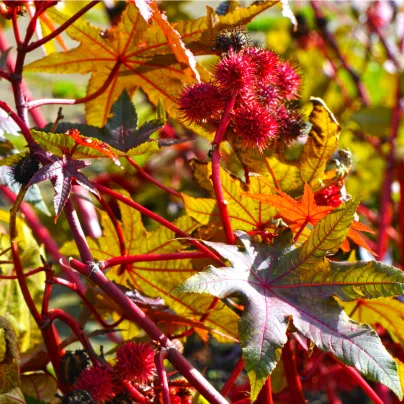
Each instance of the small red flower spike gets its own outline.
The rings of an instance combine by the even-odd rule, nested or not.
[[[96,404],[102,404],[113,397],[117,387],[114,382],[113,375],[111,370],[103,366],[92,366],[92,367],[85,369],[81,372],[80,376],[74,386],[75,390],[83,390],[88,392],[92,397]]]
[[[243,50],[242,54],[250,58],[252,65],[254,69],[257,81],[262,82],[267,82],[276,83],[277,79],[277,66],[279,65],[280,61],[279,57],[274,53],[270,51],[255,47],[250,47]]]
[[[235,111],[234,120],[235,129],[241,137],[247,147],[256,146],[262,152],[277,135],[278,127],[276,120],[265,108],[261,107],[257,104],[252,104],[247,107],[241,108]]]
[[[336,207],[340,206],[343,202],[342,198],[341,189],[338,185],[334,184],[320,191],[315,194],[315,201],[317,205],[324,206],[331,206]]]
[[[219,119],[224,108],[224,98],[217,86],[211,83],[199,83],[192,86],[185,88],[179,98],[179,108],[182,112],[183,118],[191,122],[200,123],[212,120]]]
[[[138,382],[140,384],[145,384],[154,377],[156,370],[154,359],[155,353],[151,344],[145,343],[140,343],[128,342],[120,347],[116,354],[116,363],[114,368],[117,376],[125,380]]]
[[[216,67],[215,75],[217,83],[223,92],[228,95],[248,89],[255,81],[254,70],[254,66],[251,60],[251,58],[240,53],[232,53],[231,55],[223,58],[219,62]]]
[[[301,83],[300,77],[294,68],[287,62],[281,62],[277,68],[277,83],[278,87],[281,92],[282,96],[288,100],[292,100],[298,98],[298,93]]]

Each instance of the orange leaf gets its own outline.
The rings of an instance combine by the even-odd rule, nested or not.
[[[255,195],[249,194],[250,197],[261,201],[277,208],[281,217],[288,223],[290,228],[294,231],[298,231],[304,225],[309,223],[314,226],[318,221],[334,209],[333,207],[325,206],[319,206],[315,203],[314,194],[310,186],[306,183],[305,183],[303,196],[299,202],[280,190],[275,191],[280,195]]]

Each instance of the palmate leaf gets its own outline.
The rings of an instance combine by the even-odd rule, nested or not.
[[[161,102],[158,103],[155,119],[147,121],[138,128],[138,119],[136,109],[125,89],[113,105],[111,112],[114,114],[108,119],[104,128],[99,128],[88,124],[64,122],[58,124],[57,131],[66,135],[60,135],[55,139],[53,134],[48,135],[51,141],[51,147],[56,146],[58,152],[68,150],[74,155],[79,155],[83,158],[109,157],[106,153],[93,147],[88,147],[90,139],[96,143],[100,141],[108,146],[107,149],[117,157],[126,156],[134,156],[148,152],[153,152],[159,150],[158,146],[165,144],[160,140],[150,140],[150,136],[165,125],[166,121],[166,116],[164,108]],[[80,145],[73,145],[66,132],[73,129],[77,129],[87,142]],[[48,124],[44,129],[45,132],[50,131],[54,124]],[[34,132],[41,140],[45,140],[43,134],[38,134]],[[49,147],[49,142],[45,142],[44,147]]]
[[[69,197],[73,185],[73,181],[75,181],[89,191],[98,196],[99,195],[97,190],[84,174],[80,173],[79,170],[89,165],[90,163],[80,160],[75,160],[67,158],[64,155],[61,160],[56,158],[53,162],[46,165],[39,169],[33,176],[27,186],[30,186],[47,180],[51,180],[55,190],[54,203],[55,212],[57,217],[59,216]]]
[[[252,194],[266,194],[271,192],[271,189],[261,177],[257,176],[250,176],[250,185],[242,184],[240,180],[232,178],[225,170],[221,169],[221,179],[223,192],[227,205],[231,224],[233,229],[248,231],[257,229],[263,230],[271,224],[271,220],[275,213],[275,209],[262,202],[251,198],[245,194],[245,190]],[[186,211],[188,215],[204,225],[211,223],[216,224],[220,224],[220,217],[215,199],[205,198],[195,198],[182,194]],[[210,173],[210,168],[205,171],[207,177]]]
[[[174,296],[171,292],[188,278],[192,274],[196,273],[191,259],[181,259],[174,261],[141,262],[130,265],[122,272],[120,267],[114,267],[108,273],[108,278],[126,287],[130,285],[151,298],[162,297],[166,304],[178,314],[192,320],[198,321],[203,313],[207,311],[212,301],[212,297],[208,296],[202,298],[198,295],[185,293],[179,296]],[[151,232],[146,231],[141,219],[141,214],[118,201],[123,222],[121,226],[123,230],[128,255],[179,252],[188,246],[175,238],[176,234],[164,227],[160,227]],[[114,228],[106,213],[102,213],[101,220],[104,230],[102,238],[96,239],[87,238],[88,244],[95,259],[99,261],[121,255],[119,241]],[[212,335],[224,341],[234,340],[237,333],[237,323],[238,317],[228,308],[224,304],[220,303],[204,323],[212,331]],[[176,226],[189,233],[195,230],[199,226],[191,217],[183,216],[175,221]],[[132,338],[140,331],[132,324],[126,322],[119,327],[126,328],[125,339]],[[62,247],[61,252],[70,255],[75,254],[78,250],[73,242],[68,242]]]
[[[117,62],[119,63],[119,68],[107,90],[94,100],[86,103],[86,117],[89,124],[101,127],[105,125],[112,106],[124,89],[132,96],[138,88],[142,89],[155,106],[160,98],[167,112],[174,117],[178,116],[175,97],[186,84],[196,83],[195,59],[185,47],[192,49],[200,43],[198,54],[212,53],[212,41],[219,27],[236,26],[247,23],[255,16],[278,1],[270,1],[244,8],[240,7],[228,15],[219,17],[210,7],[206,17],[192,21],[180,22],[171,26],[156,9],[155,4],[150,2],[150,6],[155,12],[155,17],[150,26],[141,16],[135,4],[129,3],[123,13],[119,24],[103,32],[100,28],[95,27],[80,19],[70,26],[66,31],[72,39],[80,42],[80,46],[67,52],[52,54],[25,67],[31,71],[55,73],[92,73],[87,89],[87,94],[92,94],[104,84]],[[69,17],[51,8],[46,14],[57,24],[63,24]],[[200,72],[204,72],[204,68],[199,68]]]
[[[386,350],[375,332],[367,325],[357,323],[349,318],[335,300],[334,295],[345,301],[401,294],[404,290],[404,274],[396,268],[373,261],[369,262],[341,263],[329,261],[325,256],[337,250],[345,238],[350,224],[353,219],[358,200],[350,200],[329,214],[316,225],[307,241],[297,248],[293,244],[290,230],[285,231],[276,238],[273,246],[253,241],[244,232],[237,232],[242,247],[218,243],[204,242],[230,262],[231,266],[223,268],[209,267],[186,281],[179,290],[202,293],[208,293],[221,298],[228,296],[239,296],[246,305],[239,324],[239,334],[246,368],[251,384],[251,400],[256,398],[267,377],[275,368],[286,340],[286,334],[290,320],[298,331],[323,350],[331,353],[349,365],[354,367],[370,379],[383,383],[401,397],[402,393],[397,373],[397,366]]]
[[[43,132],[41,131],[31,130],[32,135],[37,142],[43,149],[60,157],[67,155],[73,158],[80,159],[87,158],[103,158],[107,157],[112,159],[116,162],[116,157],[131,156],[135,156],[147,153],[153,153],[159,150],[159,146],[157,141],[144,142],[137,146],[125,152],[122,152],[108,145],[108,152],[107,154],[98,148],[91,147],[91,142],[99,143],[99,140],[88,137],[83,138],[88,140],[88,147],[83,141],[83,144],[78,144],[73,137],[65,133],[59,133],[55,134]],[[76,125],[79,129],[80,125]]]

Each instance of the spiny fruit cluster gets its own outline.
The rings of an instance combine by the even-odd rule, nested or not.
[[[146,386],[151,382],[155,375],[156,370],[154,360],[155,353],[152,345],[145,343],[141,343],[127,342],[120,347],[116,354],[114,366],[106,366],[98,364],[88,367],[89,361],[85,351],[77,351],[66,354],[62,361],[62,373],[66,382],[72,385],[74,390],[62,398],[63,404],[69,404],[77,402],[85,402],[98,404],[109,403],[129,403],[133,401],[126,395],[122,381],[129,382],[141,387]]]
[[[218,51],[223,52],[214,70],[214,79],[210,82],[203,82],[185,88],[179,98],[178,103],[184,119],[197,124],[210,123],[217,124],[225,114],[225,110],[230,108],[231,118],[230,125],[242,142],[248,147],[255,146],[262,152],[275,139],[279,138],[288,143],[294,140],[301,135],[305,125],[300,113],[293,107],[292,102],[298,98],[298,93],[301,83],[300,77],[290,63],[283,61],[274,52],[256,47],[250,46],[250,42],[242,30],[238,29],[234,31],[224,31],[217,36],[214,47]],[[234,108],[229,107],[234,100]]]

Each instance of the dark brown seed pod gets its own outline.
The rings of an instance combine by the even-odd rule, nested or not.
[[[119,395],[115,396],[113,400],[107,403],[112,404],[132,404],[136,402],[132,400],[127,393],[120,393]]]
[[[74,353],[70,351],[66,352],[64,356],[62,357],[61,362],[62,377],[67,384],[73,385],[79,377],[82,371],[88,367],[89,363],[89,358],[87,354],[84,350],[76,350]]]
[[[219,53],[227,53],[231,47],[234,52],[238,52],[247,47],[251,45],[251,41],[247,33],[243,28],[239,27],[235,27],[235,28],[223,30],[216,35],[213,50]]]
[[[81,390],[70,391],[67,395],[61,397],[61,403],[64,404],[94,404],[94,401],[90,394],[87,391]]]
[[[31,154],[29,154],[19,159],[17,163],[11,167],[11,172],[13,180],[17,183],[23,186],[29,183],[34,174],[38,171],[39,167],[39,163],[36,157]]]

